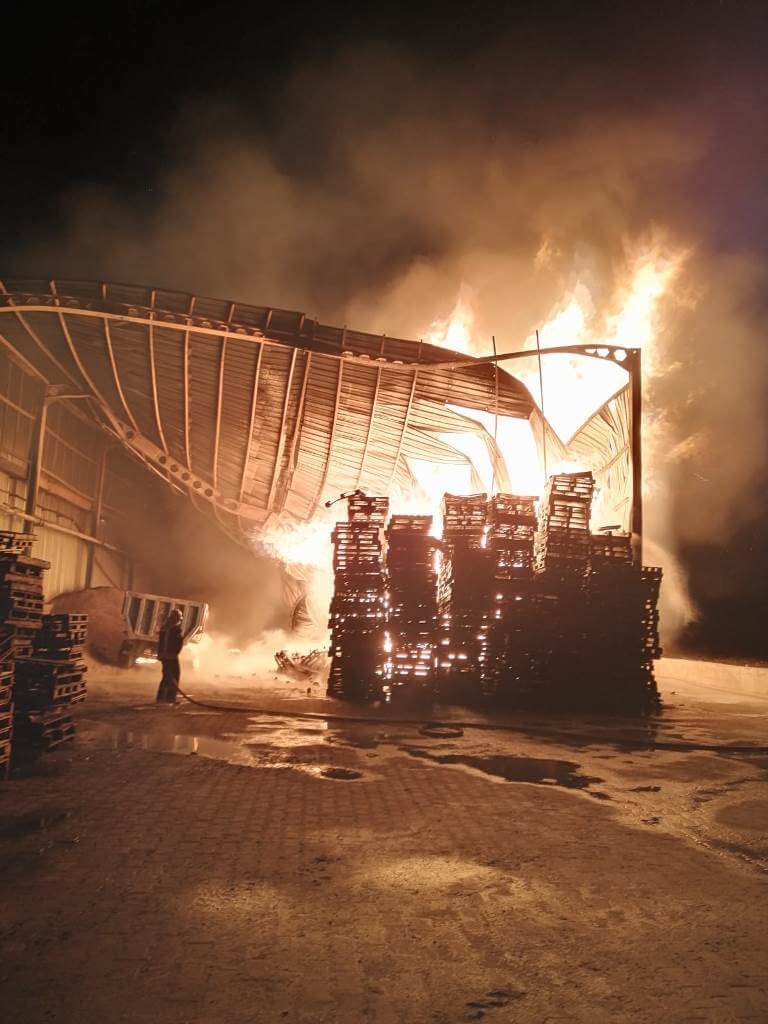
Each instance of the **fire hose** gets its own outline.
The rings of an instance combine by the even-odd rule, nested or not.
[[[438,720],[355,715],[321,712],[278,710],[253,706],[241,702],[225,703],[198,700],[179,688],[178,693],[193,705],[206,709],[227,712],[256,714],[267,717],[290,718],[301,720],[335,722],[353,725],[382,725],[419,726],[419,734],[442,738],[458,738],[466,731],[514,732],[568,744],[574,740],[586,741],[599,745],[615,745],[630,749],[737,754],[768,755],[768,745],[755,745],[743,743],[711,744],[696,742],[622,737],[554,729],[546,726],[489,722]]]

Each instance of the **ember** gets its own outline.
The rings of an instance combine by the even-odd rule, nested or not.
[[[591,534],[589,528],[594,481],[589,471],[551,476],[536,514],[534,497],[503,495],[444,496],[442,542],[430,537],[431,516],[393,516],[386,531],[386,550],[382,542],[385,499],[367,499],[369,514],[359,504],[350,523],[339,523],[334,531],[336,587],[331,609],[332,657],[329,695],[366,700],[427,696],[469,703],[486,700],[517,706],[642,709],[658,701],[652,664],[660,655],[657,604],[662,571],[634,563],[629,533]],[[434,573],[435,553],[439,547],[439,574]]]

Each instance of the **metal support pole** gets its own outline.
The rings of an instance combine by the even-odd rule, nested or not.
[[[631,440],[632,484],[631,526],[633,551],[636,564],[641,565],[643,554],[643,506],[642,483],[642,390],[641,353],[638,349],[630,351],[630,361],[629,365],[631,388]]]
[[[497,360],[494,364],[495,389],[494,428],[494,443],[496,447],[493,454],[493,468],[492,489],[494,496],[497,492],[497,478],[496,471],[498,455],[498,427],[499,405],[499,368]],[[493,352],[494,358],[497,354],[495,335],[492,336]]]
[[[49,399],[46,393],[42,399],[40,411],[35,426],[32,441],[27,479],[27,489],[25,511],[28,516],[36,516],[41,474],[44,443],[45,437]]]
[[[112,446],[108,445],[103,448],[100,459],[95,497],[95,503],[93,515],[92,530],[93,537],[99,542],[103,537],[101,524],[103,505],[107,456]],[[88,544],[86,578],[86,588],[93,587],[93,578],[96,544]]]
[[[35,424],[32,440],[28,473],[27,478],[27,492],[25,506],[26,517],[37,518],[36,512],[40,487],[45,436],[47,424],[48,407],[51,403],[60,399],[87,399],[92,397],[86,394],[80,394],[68,393],[66,385],[46,385],[41,404],[39,415]]]

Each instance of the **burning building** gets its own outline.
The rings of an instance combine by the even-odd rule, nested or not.
[[[309,522],[340,492],[357,489],[391,497],[393,512],[432,512],[445,491],[540,494],[547,472],[567,467],[591,470],[597,483],[592,527],[614,525],[641,538],[639,417],[640,399],[639,352],[614,346],[567,346],[546,351],[545,359],[590,359],[609,365],[617,386],[606,402],[565,442],[553,431],[524,381],[501,367],[531,365],[531,351],[479,359],[435,345],[326,326],[302,314],[147,287],[92,282],[7,280],[0,284],[0,357],[5,365],[0,392],[5,525],[37,524],[39,552],[55,566],[48,595],[97,585],[106,578],[130,579],[130,559],[109,534],[109,523],[119,519],[125,496],[143,470],[203,510],[221,531],[245,546],[289,526]]]

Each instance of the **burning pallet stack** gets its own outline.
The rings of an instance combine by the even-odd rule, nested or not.
[[[431,537],[432,517],[419,515],[396,515],[391,518],[386,532],[387,542],[388,603],[385,672],[387,695],[393,702],[403,697],[433,697],[435,684],[434,664],[437,611],[435,557],[438,543]]]
[[[662,570],[642,568],[634,563],[629,533],[590,534],[589,525],[594,482],[591,473],[558,474],[549,480],[540,509],[535,564],[541,609],[537,618],[549,642],[542,665],[540,697],[560,707],[628,708],[657,698],[652,661],[660,656],[657,603]]]
[[[14,696],[16,708],[15,727],[19,741],[33,747],[48,750],[72,738],[76,729],[70,707],[86,697],[85,675],[87,667],[82,659],[87,630],[87,614],[64,613],[43,616],[41,627],[34,637],[32,655],[17,661],[14,688]]]
[[[386,500],[359,497],[350,503],[350,522],[338,524],[334,533],[336,588],[331,610],[333,654],[329,694],[359,699],[438,693],[441,698],[463,702],[490,699],[518,706],[583,709],[647,707],[656,697],[652,661],[660,656],[657,603],[662,570],[640,567],[634,562],[630,534],[609,532],[592,535],[589,530],[594,483],[591,473],[571,473],[550,477],[536,517],[536,499],[509,495],[444,496],[442,542],[431,540],[429,516],[393,516],[388,529],[387,576],[382,561],[381,529],[386,521]],[[437,580],[432,566],[436,549],[441,549]]]
[[[551,579],[559,577],[568,581],[583,576],[589,566],[590,552],[590,535],[589,530],[594,481],[591,471],[576,473],[555,475],[549,478],[541,500],[535,546],[535,571],[539,574],[545,574]]]
[[[536,620],[535,675],[527,691],[519,697],[523,703],[546,703],[566,707],[572,700],[578,703],[585,698],[584,687],[589,684],[588,674],[594,663],[590,632],[590,616],[587,595],[591,545],[589,533],[594,482],[591,472],[557,474],[549,478],[540,502],[534,564],[538,604]]]
[[[534,544],[536,529],[536,497],[499,494],[490,499],[488,507],[486,543],[490,554],[493,577],[493,601],[489,634],[489,650],[482,677],[482,689],[485,696],[504,696],[507,691],[517,692],[537,676],[537,663],[533,641],[537,625],[537,604],[533,581]]]
[[[484,543],[487,517],[487,494],[465,496],[445,494],[443,506],[443,548],[438,583],[438,605],[441,629],[439,663],[441,696],[460,701],[471,699],[478,691],[488,652],[488,632],[490,624],[490,606],[492,594],[491,555]]]
[[[622,704],[633,697],[638,701],[656,698],[656,687],[652,662],[662,656],[658,629],[659,617],[657,607],[663,570],[652,567],[640,567],[633,564],[630,535],[623,532],[593,535],[588,593],[592,634],[589,641],[600,663],[592,666],[590,686],[600,704]]]
[[[334,593],[330,608],[331,652],[332,659],[327,692],[339,698],[369,700],[380,694],[384,669],[386,575],[384,566],[381,535],[388,513],[388,499],[358,495],[348,501],[348,522],[337,524],[333,532],[334,552]]]

